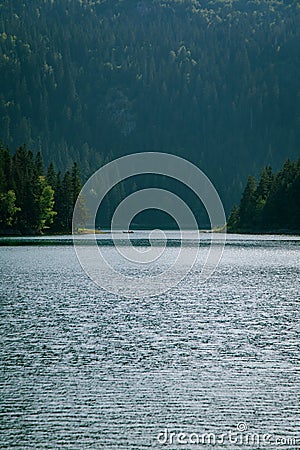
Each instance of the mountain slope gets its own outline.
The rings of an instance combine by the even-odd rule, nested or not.
[[[30,2],[1,0],[0,8],[0,139],[12,148],[24,143],[34,150],[41,150],[46,163],[53,159],[58,169],[65,170],[76,159],[85,178],[105,161],[121,155],[138,151],[166,151],[185,157],[199,165],[210,177],[218,189],[227,210],[237,201],[249,173],[258,174],[263,166],[269,164],[277,170],[286,157],[297,158],[300,146],[300,9],[297,2],[264,0],[162,1],[137,1],[37,0]]]

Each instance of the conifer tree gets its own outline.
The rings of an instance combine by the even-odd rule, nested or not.
[[[260,180],[257,187],[257,196],[262,198],[264,201],[268,198],[274,180],[274,176],[272,170],[273,169],[269,166],[265,167],[262,171]]]
[[[239,209],[237,205],[234,205],[232,209],[231,213],[229,217],[227,225],[228,231],[232,231],[235,232],[239,230],[240,226],[240,220]]]
[[[249,176],[246,187],[243,193],[240,205],[239,211],[240,221],[240,225],[241,229],[250,228],[253,226],[255,220],[257,195],[256,194],[256,182],[254,176]]]
[[[57,178],[54,167],[54,164],[51,162],[48,168],[46,176],[47,183],[54,189],[55,189]]]
[[[39,151],[36,156],[35,159],[35,168],[37,172],[38,176],[43,176],[44,174],[44,165],[42,155],[40,151]]]
[[[73,205],[73,198],[74,200],[72,177],[69,171],[66,172],[62,181],[62,197],[61,199],[63,208],[62,215],[62,223],[63,231],[70,232],[71,228],[72,221]]]
[[[6,179],[4,171],[4,150],[2,145],[0,141],[0,192],[4,192],[6,189]]]

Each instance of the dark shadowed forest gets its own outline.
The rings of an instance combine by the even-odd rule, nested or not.
[[[141,151],[164,151],[180,155],[197,164],[214,182],[228,213],[239,199],[249,174],[259,176],[263,166],[271,165],[277,171],[288,157],[293,160],[299,158],[300,138],[300,9],[298,1],[262,0],[249,1],[243,0],[156,0],[150,1],[122,0],[80,0],[62,1],[38,0],[31,2],[0,0],[0,140],[13,151],[25,143],[35,154],[40,151],[47,166],[52,160],[56,170],[64,173],[77,160],[84,180],[103,163],[121,155]]]

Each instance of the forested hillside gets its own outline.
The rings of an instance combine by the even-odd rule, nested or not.
[[[27,2],[19,0],[0,0],[0,140],[12,149],[24,143],[35,152],[41,151],[46,164],[53,160],[57,170],[67,170],[74,160],[78,161],[84,179],[102,163],[120,155],[140,151],[166,151],[185,157],[199,165],[215,183],[227,210],[238,200],[249,173],[258,174],[263,166],[270,164],[277,171],[286,158],[298,158],[300,146],[300,10],[298,1],[276,0],[77,0],[38,0]]]

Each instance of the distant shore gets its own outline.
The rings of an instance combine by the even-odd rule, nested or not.
[[[67,235],[72,236],[73,232],[47,232],[47,230],[40,232],[33,230],[11,230],[7,229],[5,230],[0,230],[0,237],[41,237],[62,236]],[[240,235],[296,235],[296,236],[300,235],[300,230],[277,229],[275,230],[242,230],[236,231],[230,230],[225,233],[233,236],[233,234]],[[106,230],[105,231],[97,229],[87,228],[80,228],[73,234],[80,235],[84,235],[95,234],[97,235],[110,234],[110,231]],[[212,233],[221,233],[225,230],[221,229],[209,230],[202,229],[198,232],[207,234]],[[120,230],[120,233],[132,233],[146,230]],[[166,230],[169,231],[177,231],[175,230]]]

